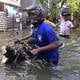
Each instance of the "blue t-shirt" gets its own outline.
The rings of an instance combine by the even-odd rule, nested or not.
[[[59,41],[59,40],[56,34],[53,29],[50,25],[45,23],[44,21],[39,27],[37,31],[36,31],[33,29],[32,35],[35,39],[35,41],[37,45],[37,46],[42,47],[48,45],[53,42],[58,41]],[[39,57],[43,58],[48,61],[58,61],[59,57],[59,52],[57,47],[56,49],[54,49],[49,51],[45,51],[39,54]]]

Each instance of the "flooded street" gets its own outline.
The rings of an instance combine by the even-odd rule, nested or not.
[[[14,68],[11,68],[11,66],[7,66],[3,64],[0,63],[0,80],[80,80],[80,33],[79,29],[75,31],[74,31],[72,35],[71,34],[71,39],[67,40],[64,40],[64,44],[66,42],[68,43],[66,43],[64,48],[60,49],[60,57],[59,66],[58,64],[59,69],[57,70],[50,71],[46,68],[44,68],[40,70],[35,68],[35,70],[30,72],[28,69],[28,67],[26,63],[18,65]],[[13,44],[15,39],[18,38],[19,38],[28,34],[29,34],[29,32],[25,30],[21,32],[20,31],[18,36],[16,33],[18,31],[14,32],[15,31],[11,32],[4,32],[6,33],[0,32],[0,53],[1,51],[1,47],[4,45],[11,45]],[[1,61],[2,54],[1,52],[0,55],[0,59]]]

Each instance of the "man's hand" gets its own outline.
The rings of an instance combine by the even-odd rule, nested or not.
[[[31,53],[34,55],[37,55],[39,53],[39,49],[34,49],[32,51],[31,49]]]

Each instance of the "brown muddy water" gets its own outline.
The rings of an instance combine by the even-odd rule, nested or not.
[[[26,65],[28,64],[24,63],[22,66],[22,64],[17,66],[18,67],[12,68],[10,67],[0,63],[0,80],[80,80],[80,31],[79,31],[80,29],[79,29],[75,31],[74,31],[71,36],[71,39],[68,40],[64,39],[61,38],[65,44],[65,47],[61,49],[60,50],[60,59],[59,63],[58,68],[57,70],[50,71],[45,67],[41,69],[39,69],[35,68],[33,71],[29,71],[28,68],[31,67]],[[4,32],[0,32],[0,53],[1,51],[1,47],[4,45],[11,45],[13,44],[15,39],[18,38],[19,38],[28,34],[29,34],[30,31],[23,30],[25,31],[18,31],[19,33],[19,35],[16,34],[17,31],[13,32],[15,31],[8,32],[2,33]],[[0,59],[1,61],[2,54],[1,52],[0,55]],[[31,69],[33,69],[32,67]]]

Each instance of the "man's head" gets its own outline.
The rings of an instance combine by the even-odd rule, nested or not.
[[[68,21],[69,19],[70,14],[66,13],[63,13],[61,14],[63,18],[66,22],[67,19]]]
[[[65,9],[63,9],[61,13],[61,14],[64,19],[64,20],[68,20],[70,15],[70,11],[69,11]]]
[[[31,21],[31,25],[32,23],[35,27],[35,25],[40,23],[43,19],[43,11],[41,7],[39,6],[35,6],[37,7],[33,7],[29,9],[27,9],[28,14]]]

